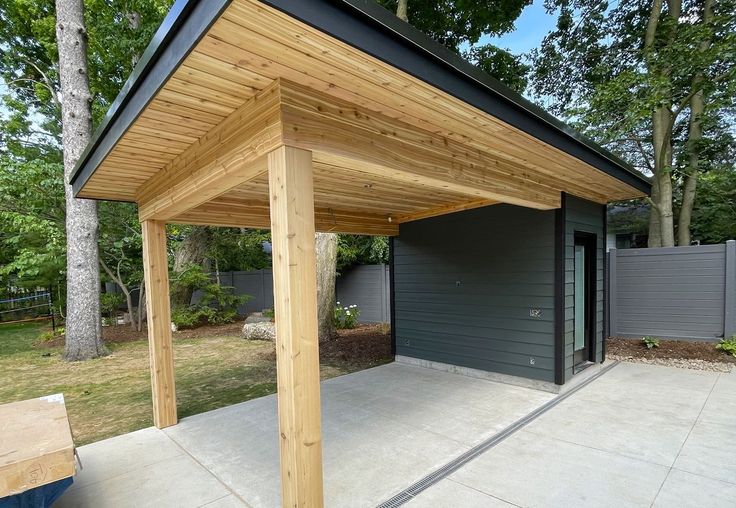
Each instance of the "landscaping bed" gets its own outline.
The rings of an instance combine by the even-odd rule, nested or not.
[[[672,366],[700,370],[708,370],[722,372],[730,372],[736,363],[736,358],[716,348],[716,343],[712,342],[677,340],[659,340],[659,347],[647,348],[642,339],[616,338],[608,338],[606,345],[606,355],[608,359]]]

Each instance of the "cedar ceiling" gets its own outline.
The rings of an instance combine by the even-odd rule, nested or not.
[[[139,202],[148,181],[250,99],[279,80],[287,80],[335,100],[336,104],[347,104],[425,135],[433,143],[439,141],[462,157],[466,152],[482,155],[482,165],[555,193],[564,192],[600,203],[643,196],[642,192],[586,163],[414,77],[256,0],[234,0],[198,43],[96,169],[77,195],[81,197]],[[361,164],[344,158],[315,155],[315,207],[324,210],[326,223],[317,228],[328,229],[331,210],[387,220],[390,224],[482,205],[505,199],[489,200],[451,190],[442,190],[361,170]],[[268,227],[268,211],[260,208],[268,202],[267,176],[261,175],[178,217],[181,222]],[[247,207],[253,203],[247,220],[229,218],[228,210]],[[554,208],[545,203],[538,208]]]

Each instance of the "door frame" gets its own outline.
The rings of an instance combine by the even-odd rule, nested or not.
[[[577,362],[573,344],[573,374],[579,371],[590,363],[595,363],[597,342],[596,338],[597,318],[597,259],[598,235],[594,233],[575,230],[574,234],[573,251],[573,266],[574,264],[574,245],[583,245],[585,252],[585,288],[586,294],[584,315],[586,336],[582,359]]]

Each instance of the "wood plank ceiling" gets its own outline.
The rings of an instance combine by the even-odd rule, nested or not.
[[[560,205],[542,195],[558,196],[561,191],[600,203],[642,196],[642,192],[543,142],[411,76],[255,0],[234,0],[95,171],[79,193],[79,197],[141,202],[150,179],[170,166],[174,160],[249,100],[281,79],[334,101],[333,123],[325,123],[326,134],[350,128],[338,122],[345,109],[353,107],[352,114],[367,116],[392,151],[406,143],[420,143],[450,151],[452,157],[469,161],[477,179],[504,177],[507,195],[472,195],[459,184],[438,188],[418,179],[396,177],[389,172],[369,171],[363,161],[319,151],[319,141],[328,142],[329,135],[298,142],[314,144],[315,202],[318,229],[373,234],[397,234],[401,222],[502,201],[549,209]],[[267,176],[262,174],[236,188],[227,189],[210,200],[172,218],[170,222],[255,227],[269,226]],[[294,93],[294,108],[298,109],[300,97]],[[333,220],[337,209],[343,215],[340,221]],[[296,139],[301,135],[295,127],[290,135]],[[323,115],[328,122],[330,110]]]

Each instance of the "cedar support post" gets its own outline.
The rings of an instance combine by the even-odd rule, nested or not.
[[[155,427],[162,428],[177,424],[177,414],[174,375],[168,269],[165,222],[146,220],[141,223],[142,229],[144,270],[145,282],[148,294],[146,299],[148,334],[154,419]]]
[[[320,413],[320,380],[318,346],[317,301],[312,152],[287,146],[283,146],[269,153],[268,158],[276,331],[278,406],[279,415],[282,503],[283,507],[323,507],[322,451]]]

